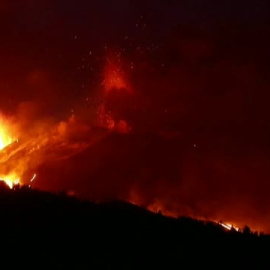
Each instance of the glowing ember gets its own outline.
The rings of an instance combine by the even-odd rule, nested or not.
[[[34,174],[30,181],[31,182],[32,182],[36,179],[37,175],[38,174]]]

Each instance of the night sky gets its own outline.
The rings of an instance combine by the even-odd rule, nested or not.
[[[0,1],[0,110],[7,114],[24,115],[30,122],[50,118],[60,121],[73,114],[91,128],[96,124],[96,118],[101,104],[112,117],[128,130],[121,132],[106,133],[82,153],[58,164],[44,164],[40,171],[41,175],[37,187],[53,190],[71,189],[90,199],[101,200],[105,198],[126,199],[153,209],[158,207],[166,212],[189,215],[216,220],[223,219],[240,225],[247,224],[253,228],[270,232],[270,201],[269,197],[270,181],[270,105],[270,52],[270,3],[266,1],[162,0],[77,1],[65,0]],[[107,84],[111,69],[116,69],[125,82],[120,90]]]

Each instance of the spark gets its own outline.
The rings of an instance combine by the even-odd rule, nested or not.
[[[38,174],[34,174],[30,181],[31,182],[32,182],[36,179],[37,175]]]

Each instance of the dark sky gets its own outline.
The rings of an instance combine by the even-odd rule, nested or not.
[[[107,97],[106,105],[116,118],[125,119],[133,129],[132,134],[110,136],[70,163],[69,168],[75,167],[74,176],[78,173],[77,168],[90,161],[96,165],[84,173],[84,167],[80,167],[80,178],[93,179],[91,183],[78,183],[78,189],[82,186],[93,198],[108,196],[127,199],[133,190],[143,203],[150,205],[157,201],[181,213],[213,218],[222,217],[242,224],[246,222],[255,227],[270,231],[269,200],[267,191],[270,187],[269,177],[270,157],[270,120],[269,63],[270,6],[269,1],[166,0],[130,0],[108,1],[21,0],[0,2],[0,104],[2,111],[11,113],[37,103],[34,119],[47,115],[62,120],[73,108],[79,116],[89,121],[91,112],[102,95],[104,72],[108,58],[116,58],[135,94],[117,94]],[[64,180],[54,180],[60,187]]]
[[[269,28],[267,28],[269,21],[267,1],[193,1],[93,1],[28,1],[1,1],[1,38],[0,51],[1,57],[0,70],[2,94],[2,106],[8,107],[18,99],[25,100],[33,99],[40,95],[33,85],[27,85],[26,79],[30,76],[31,72],[43,72],[47,75],[55,86],[54,92],[61,95],[64,87],[66,98],[66,107],[72,106],[69,101],[84,95],[82,85],[97,83],[104,64],[105,50],[113,48],[127,55],[128,61],[151,61],[146,57],[163,61],[170,61],[169,57],[174,58],[172,50],[179,50],[179,43],[186,39],[192,40],[193,50],[210,50],[210,48],[198,48],[198,46],[213,46],[215,51],[213,57],[222,60],[236,56],[239,58],[243,54],[241,61],[267,61],[268,39]],[[144,59],[135,55],[139,48],[144,54]],[[195,52],[190,51],[188,57]],[[186,43],[185,48],[190,46]]]

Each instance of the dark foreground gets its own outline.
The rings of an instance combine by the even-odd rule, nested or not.
[[[233,231],[227,232],[217,225],[185,218],[174,219],[165,217],[159,214],[154,214],[136,206],[121,202],[97,204],[78,200],[64,195],[55,195],[26,188],[19,188],[11,191],[1,185],[0,195],[1,237],[0,269],[27,269],[31,268],[40,269],[195,269],[194,267],[201,269],[223,269],[227,267],[231,269],[269,269],[270,264],[269,257],[270,236],[254,234],[247,229],[240,233]]]

